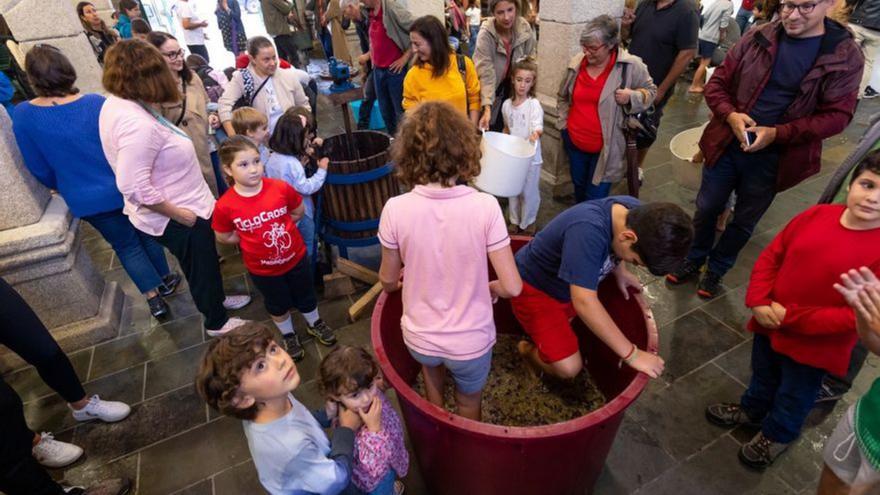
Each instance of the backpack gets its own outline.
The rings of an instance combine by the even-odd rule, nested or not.
[[[269,81],[270,77],[268,77],[254,90],[254,81],[253,76],[248,69],[242,69],[241,72],[244,84],[244,94],[233,104],[233,111],[239,108],[252,106],[253,101],[259,92],[265,85]]]
[[[224,90],[222,86],[210,75],[210,66],[203,66],[193,71],[198,75],[202,82],[208,96],[210,102],[217,103]]]

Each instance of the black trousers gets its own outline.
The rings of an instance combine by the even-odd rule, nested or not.
[[[47,329],[32,310],[16,291],[5,280],[0,279],[0,342],[36,368],[43,381],[59,394],[66,402],[75,402],[84,398],[86,394],[69,360]]]
[[[203,43],[202,45],[187,45],[187,46],[192,54],[196,54],[201,56],[208,62],[210,62],[210,58],[206,47]]]
[[[193,227],[187,227],[173,220],[169,222],[163,234],[156,239],[177,258],[187,280],[194,303],[204,317],[204,325],[207,330],[218,330],[229,320],[223,304],[225,298],[213,231],[208,220],[198,217]]]
[[[277,35],[273,39],[278,50],[278,56],[284,59],[296,68],[302,68],[302,64],[300,60],[297,48],[292,35]]]
[[[25,421],[21,399],[7,383],[0,378],[0,490],[8,495],[51,495],[64,494],[63,490],[31,455],[34,434],[28,427]]]

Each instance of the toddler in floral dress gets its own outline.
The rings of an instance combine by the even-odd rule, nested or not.
[[[398,415],[380,387],[381,381],[378,364],[365,349],[349,346],[339,346],[330,352],[321,363],[319,374],[321,388],[327,399],[327,413],[331,418],[342,408],[357,412],[364,424],[356,431],[352,479],[354,485],[366,495],[400,495],[403,491],[403,484],[396,478],[406,476],[409,462],[408,453],[404,445],[402,423]]]

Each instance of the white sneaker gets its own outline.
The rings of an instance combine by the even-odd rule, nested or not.
[[[244,320],[240,318],[236,317],[230,317],[227,321],[221,328],[216,330],[212,330],[206,329],[207,334],[212,337],[220,337],[226,334],[232,330],[248,322],[248,320]]]
[[[33,447],[32,452],[33,456],[41,465],[51,468],[60,468],[71,464],[80,458],[83,453],[83,449],[75,445],[68,443],[55,440],[51,433],[43,432],[39,443]]]
[[[240,309],[248,305],[251,301],[251,297],[248,295],[234,295],[232,296],[226,296],[223,303],[225,309],[230,310],[235,310]]]
[[[105,401],[100,399],[98,395],[93,395],[86,406],[79,410],[72,410],[73,417],[78,421],[89,421],[95,419],[110,423],[119,421],[125,418],[130,414],[131,408],[126,403],[115,401]]]

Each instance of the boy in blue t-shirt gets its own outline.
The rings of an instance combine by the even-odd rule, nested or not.
[[[516,262],[524,283],[521,294],[511,300],[513,312],[533,342],[522,341],[519,345],[519,352],[537,368],[558,378],[572,378],[580,372],[583,365],[577,338],[569,322],[576,315],[628,365],[656,379],[663,371],[664,361],[656,354],[640,351],[620,330],[599,301],[597,291],[600,282],[611,272],[615,275],[616,281],[625,298],[629,298],[628,287],[640,289],[641,285],[636,277],[627,271],[622,261],[645,267],[655,275],[663,275],[676,268],[692,243],[693,233],[690,217],[678,206],[668,203],[641,204],[637,199],[627,196],[614,196],[575,205],[554,218],[532,241],[517,252]]]
[[[311,412],[291,394],[300,383],[300,377],[295,363],[289,354],[274,340],[272,332],[264,324],[250,322],[212,342],[202,359],[195,383],[200,396],[214,409],[225,415],[242,419],[248,445],[262,485],[272,495],[315,493],[334,495],[350,491],[354,441],[354,432],[363,424],[359,413],[342,408],[338,410],[338,425],[329,441],[322,428],[331,426],[325,409]]]

